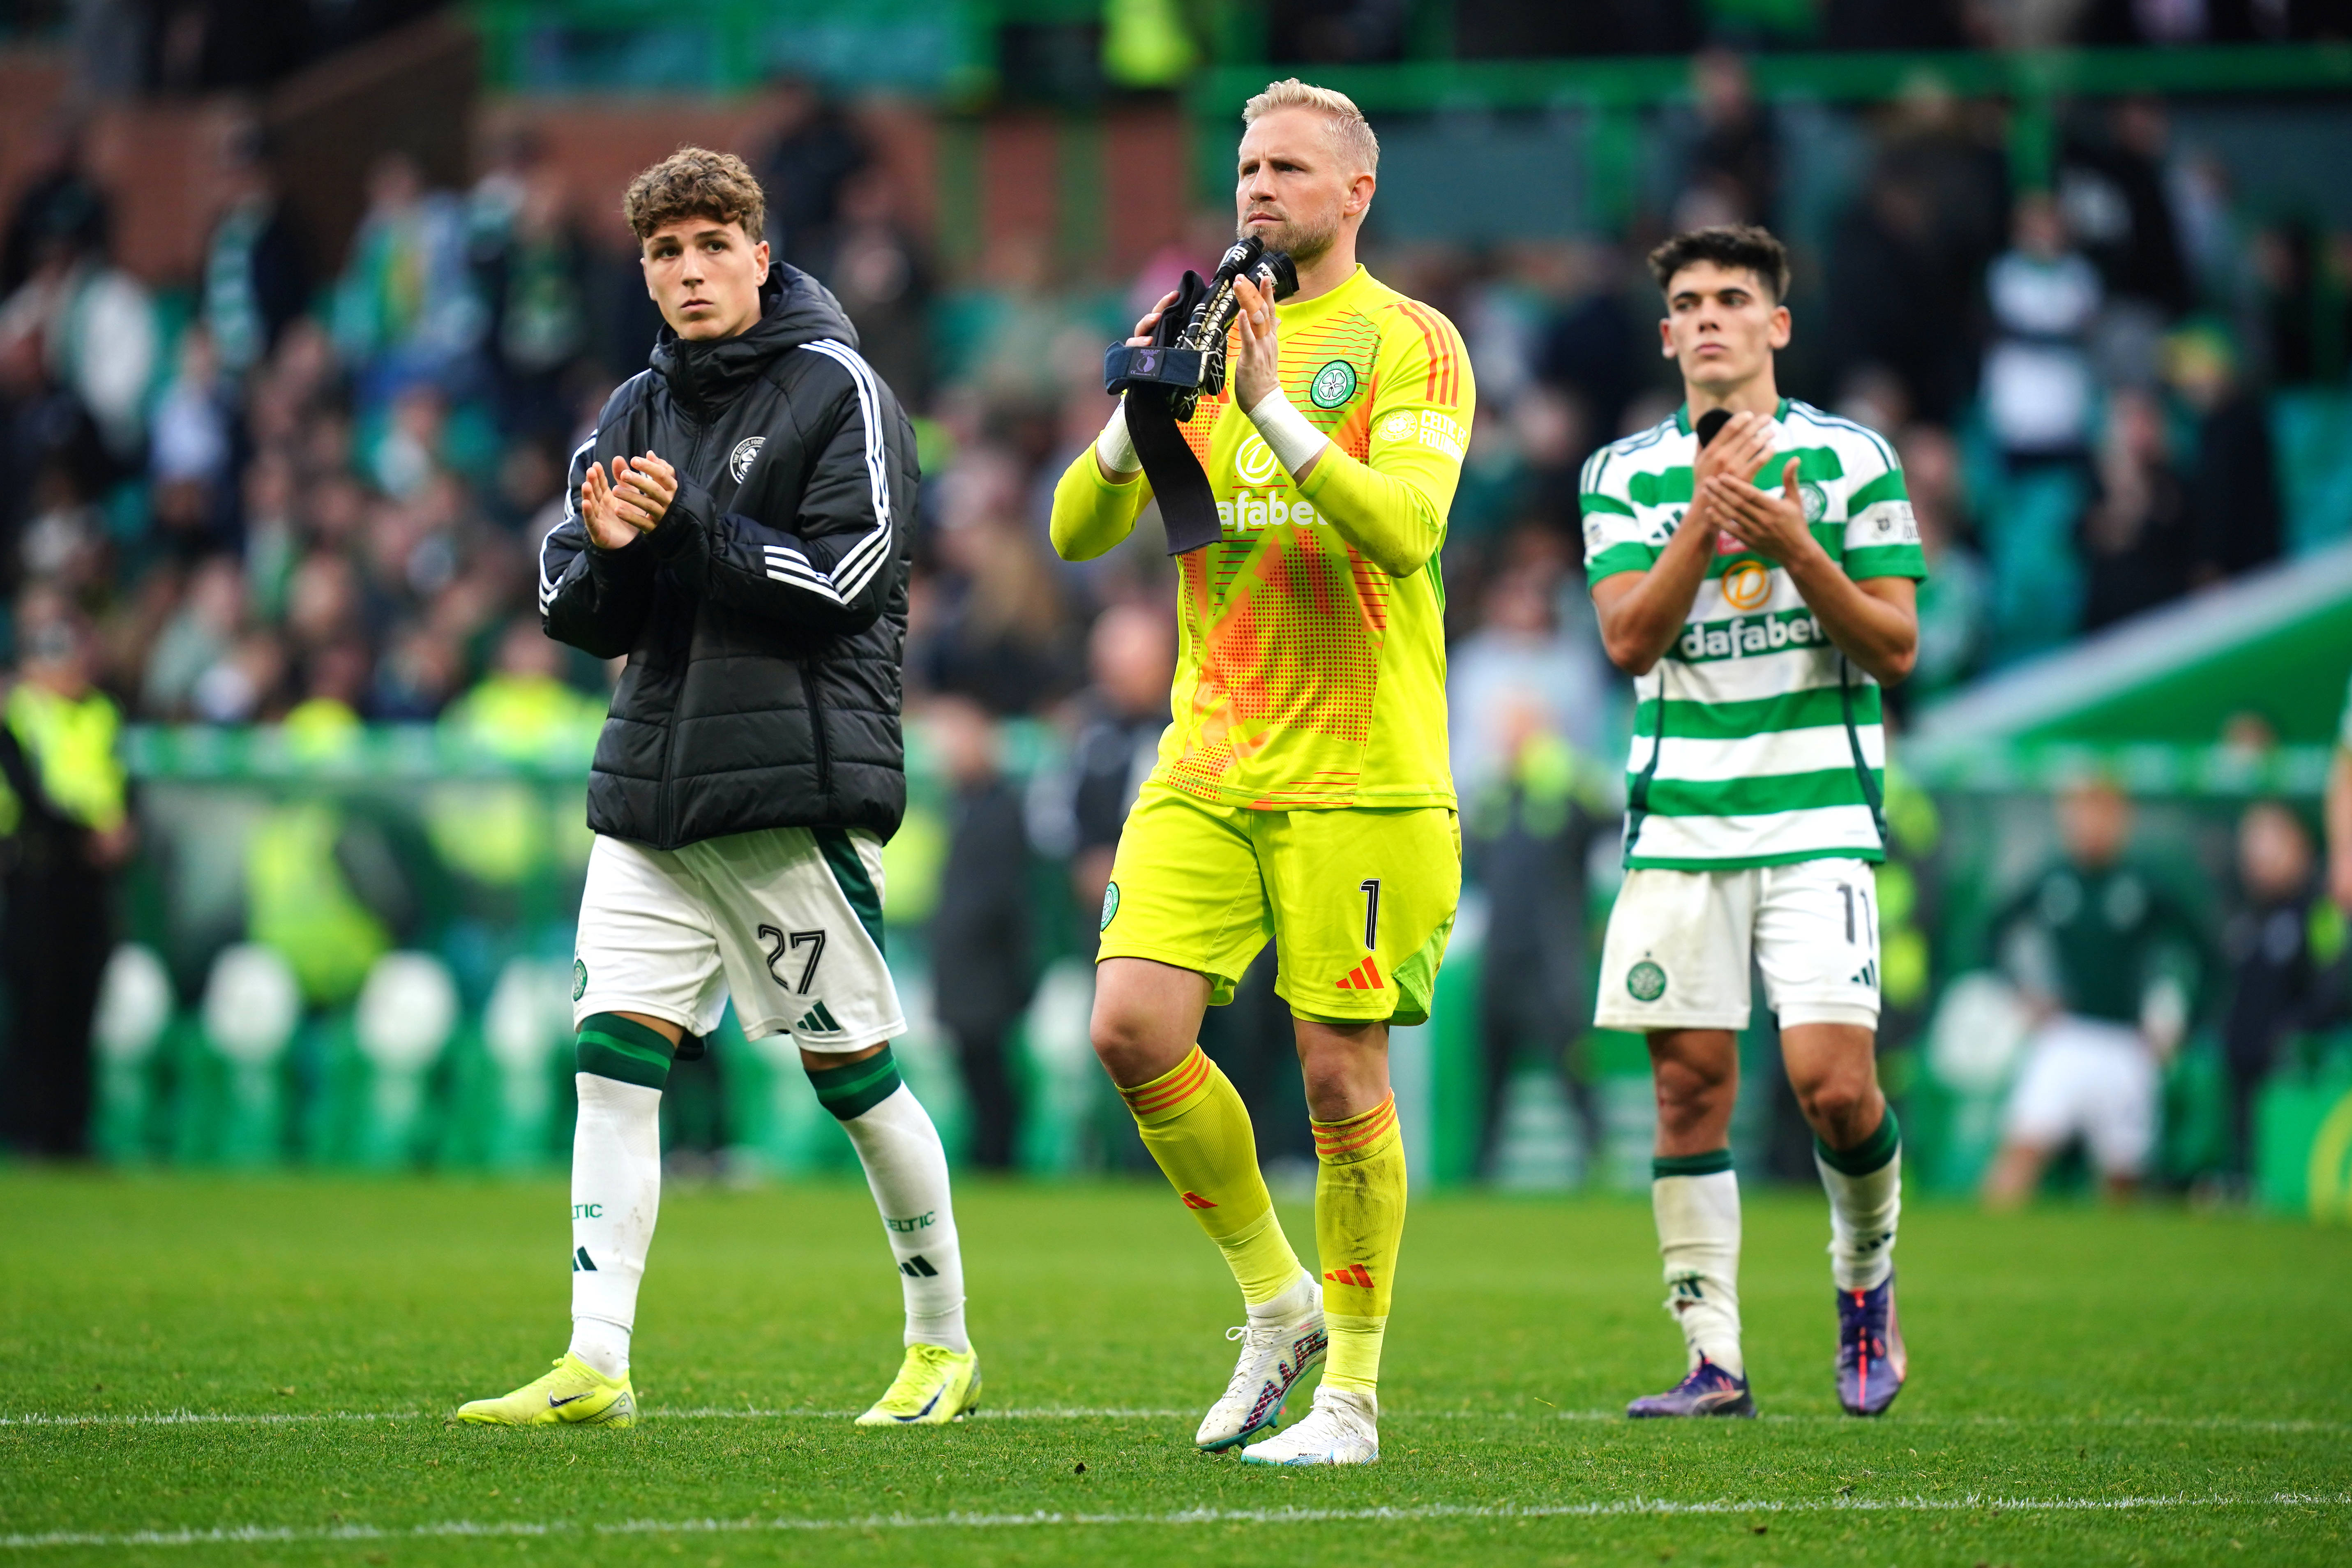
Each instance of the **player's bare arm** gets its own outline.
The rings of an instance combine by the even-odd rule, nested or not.
[[[1719,473],[1706,480],[1706,492],[1725,531],[1782,564],[1832,642],[1883,685],[1895,685],[1907,678],[1916,660],[1917,636],[1915,581],[1901,576],[1854,581],[1828,555],[1806,525],[1795,458],[1784,463],[1780,493],[1760,489],[1742,479]]]
[[[1716,552],[1719,525],[1706,483],[1717,476],[1751,474],[1768,457],[1772,440],[1769,421],[1741,410],[1696,458],[1694,503],[1649,571],[1615,574],[1593,584],[1591,592],[1599,617],[1605,648],[1612,662],[1633,676],[1645,675],[1679,637]]]

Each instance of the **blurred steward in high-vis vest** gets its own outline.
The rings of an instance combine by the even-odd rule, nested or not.
[[[5,976],[11,1014],[0,1078],[0,1136],[24,1154],[71,1159],[86,1154],[91,1100],[90,1032],[100,981],[112,942],[110,883],[132,845],[124,771],[117,753],[121,718],[113,702],[92,682],[90,642],[86,628],[62,612],[26,616],[20,630],[20,664],[8,686],[0,735],[0,976]]]

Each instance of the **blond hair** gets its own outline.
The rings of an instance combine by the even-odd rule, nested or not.
[[[746,163],[735,154],[687,145],[637,174],[624,195],[624,216],[641,242],[659,230],[684,218],[700,218],[721,224],[738,223],[754,246],[764,237],[764,198],[761,185]]]
[[[1247,100],[1243,111],[1244,125],[1252,125],[1263,116],[1280,110],[1300,108],[1315,110],[1327,118],[1335,148],[1356,163],[1362,172],[1376,174],[1380,151],[1377,138],[1366,117],[1351,99],[1336,90],[1307,84],[1295,77],[1274,82]]]

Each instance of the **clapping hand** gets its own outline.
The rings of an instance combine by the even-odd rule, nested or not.
[[[1127,346],[1139,348],[1150,346],[1154,331],[1161,316],[1178,299],[1176,290],[1170,290],[1162,295],[1154,306],[1137,321],[1133,335],[1127,340]]]
[[[1234,292],[1240,308],[1236,315],[1237,345],[1231,375],[1236,407],[1246,413],[1281,385],[1276,314],[1271,290],[1261,289],[1253,278],[1244,276],[1234,279]]]
[[[1752,489],[1748,482],[1769,457],[1773,440],[1772,422],[1749,412],[1735,413],[1710,442],[1698,449],[1694,467],[1694,504],[1690,515],[1703,524],[1711,521],[1719,532],[1715,544],[1719,552],[1739,549],[1745,542],[1729,530],[1709,491],[1709,481],[1719,477],[1728,478],[1744,489]]]
[[[591,465],[582,484],[580,497],[583,521],[593,547],[615,551],[659,526],[677,493],[677,474],[669,464],[649,451],[634,459],[620,456],[611,458],[609,480],[602,465]]]
[[[1808,530],[1799,479],[1800,459],[1790,456],[1782,466],[1780,493],[1758,489],[1744,479],[1717,473],[1706,479],[1704,492],[1715,524],[1746,546],[1786,565],[1797,561],[1817,547]]]

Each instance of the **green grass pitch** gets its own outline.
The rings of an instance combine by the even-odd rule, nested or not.
[[[1612,1413],[1681,1370],[1642,1203],[1445,1195],[1416,1204],[1387,1349],[1381,1464],[1343,1472],[1268,1470],[1192,1453],[1188,1436],[1225,1375],[1237,1303],[1213,1249],[1157,1184],[1018,1187],[966,1183],[959,1197],[976,1340],[988,1372],[985,1414],[948,1430],[864,1432],[845,1419],[880,1391],[898,1357],[897,1282],[862,1186],[670,1193],[637,1324],[636,1380],[649,1415],[635,1432],[474,1430],[444,1424],[447,1409],[534,1376],[565,1341],[565,1197],[557,1184],[13,1173],[0,1185],[0,1564],[755,1563],[2347,1563],[2352,1553],[2352,1233],[2247,1218],[2057,1208],[2006,1220],[1916,1204],[1900,1247],[1914,1381],[1887,1419],[1840,1416],[1828,1376],[1833,1324],[1818,1195],[1760,1195],[1748,1204],[1744,1289],[1758,1422],[1633,1426]]]

